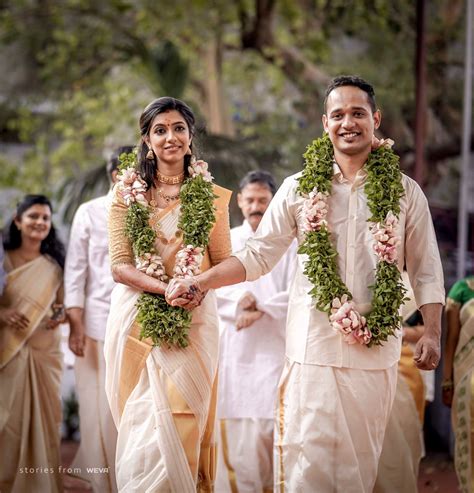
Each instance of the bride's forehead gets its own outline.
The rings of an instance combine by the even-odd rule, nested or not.
[[[175,110],[170,110],[159,114],[155,116],[152,123],[152,127],[158,125],[169,126],[174,125],[178,123],[186,125],[186,121],[185,120],[179,111]]]

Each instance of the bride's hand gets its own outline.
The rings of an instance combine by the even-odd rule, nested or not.
[[[192,310],[200,305],[205,296],[206,293],[201,290],[198,281],[194,278],[187,278],[185,279],[172,279],[167,288],[165,294],[166,301],[172,306],[179,306],[187,310]]]

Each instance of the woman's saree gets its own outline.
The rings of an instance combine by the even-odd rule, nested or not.
[[[454,394],[452,406],[452,422],[455,435],[455,465],[461,489],[464,493],[472,493],[474,488],[474,372],[474,297],[460,307],[460,319],[461,327],[459,339],[454,358]]]
[[[189,346],[184,349],[166,346],[152,347],[151,341],[139,339],[140,328],[135,319],[137,314],[136,301],[141,293],[124,285],[118,285],[113,291],[105,341],[106,375],[106,390],[114,420],[118,429],[116,461],[118,491],[135,491],[146,492],[169,491],[183,493],[199,491],[212,491],[215,466],[215,449],[214,436],[216,377],[218,357],[218,319],[214,292],[209,292],[200,307],[194,309],[189,336]],[[159,226],[158,238],[155,245],[164,262],[168,276],[172,274],[176,254],[180,247],[180,235],[177,229],[180,207],[179,202],[163,210],[157,210],[149,222]],[[110,214],[111,260],[130,258],[125,252],[117,253],[114,248],[123,229],[124,208],[117,198]],[[217,216],[226,224],[223,235],[211,233],[210,251],[213,243],[228,243],[228,222],[227,207],[229,192],[217,186],[215,192],[224,198],[216,200]],[[202,267],[203,271],[216,261],[216,256],[207,250]],[[221,257],[227,257],[230,252],[226,245]]]
[[[62,370],[62,354],[60,350],[61,332],[55,329],[46,330],[44,321],[61,285],[62,273],[58,265],[47,257],[42,256],[14,270],[6,255],[5,266],[8,272],[6,289],[0,299],[1,306],[15,308],[25,314],[30,320],[29,328],[21,332],[0,325],[0,344],[1,356],[0,383],[0,487],[1,493],[46,492],[62,492],[59,454],[61,414],[60,385]]]

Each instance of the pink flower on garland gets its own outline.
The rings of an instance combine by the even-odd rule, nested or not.
[[[188,245],[181,249],[176,255],[176,263],[174,269],[174,277],[179,278],[189,278],[199,274],[201,272],[200,268],[203,257],[203,248],[199,247],[193,247],[192,245]]]
[[[118,177],[121,189],[120,188],[120,193],[127,206],[131,206],[131,203],[137,202],[144,206],[148,205],[145,195],[147,188],[145,180],[144,182],[133,166],[121,171]]]
[[[347,293],[340,298],[335,298],[332,302],[331,314],[329,317],[333,329],[339,332],[343,335],[344,341],[349,344],[353,344],[357,343],[366,345],[370,342],[371,336],[371,332],[366,326],[366,319],[355,309],[355,305],[353,301],[348,299]]]
[[[353,330],[350,334],[344,335],[344,341],[349,344],[353,344],[358,343],[362,345],[367,345],[371,341],[372,335],[369,329],[365,326]]]
[[[328,207],[327,200],[329,195],[326,193],[318,192],[316,188],[309,194],[309,198],[304,201],[303,208],[303,212],[305,219],[304,227],[305,231],[319,231],[323,225],[327,225],[326,216],[328,212]]]
[[[208,169],[208,163],[202,160],[199,160],[194,162],[190,165],[188,169],[191,177],[194,178],[198,176],[202,176],[203,180],[209,182],[213,182],[213,177]]]
[[[395,263],[397,260],[397,247],[400,242],[400,237],[396,235],[395,231],[398,223],[397,217],[391,212],[389,212],[384,222],[375,223],[371,228],[371,232],[375,241],[373,245],[373,248],[379,259],[379,261],[385,261],[389,263]]]
[[[162,261],[161,256],[155,253],[146,253],[141,256],[135,258],[136,268],[140,271],[150,276],[158,279],[165,282],[168,278],[165,272],[165,269]]]

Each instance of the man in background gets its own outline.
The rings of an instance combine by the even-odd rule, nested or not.
[[[245,282],[232,286],[222,288],[217,291],[219,313],[221,325],[218,406],[219,428],[219,457],[215,490],[221,493],[228,491],[237,492],[273,491],[273,448],[274,412],[278,381],[284,365],[285,345],[285,326],[288,303],[288,290],[293,274],[296,257],[296,243],[293,243],[281,260],[270,273],[253,282]],[[232,251],[239,251],[244,247],[247,239],[253,236],[276,191],[275,181],[270,173],[263,171],[252,171],[242,179],[237,199],[244,218],[243,224],[231,230]]]
[[[94,492],[115,492],[115,453],[117,434],[109,408],[105,392],[105,365],[103,351],[107,318],[109,313],[111,292],[115,284],[112,278],[109,261],[107,225],[108,208],[111,198],[111,191],[106,195],[99,197],[83,204],[78,208],[73,221],[65,268],[65,305],[70,324],[69,347],[76,356],[75,363],[76,392],[78,397],[81,437],[81,444],[72,466],[81,470],[81,478],[89,481]],[[122,153],[132,152],[133,147],[121,147],[114,152],[107,164],[107,172],[112,186],[117,181],[119,157]]]

